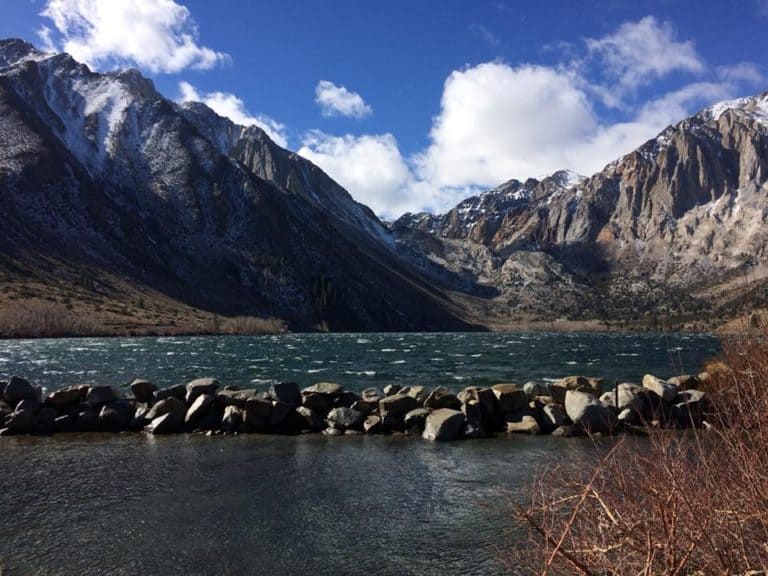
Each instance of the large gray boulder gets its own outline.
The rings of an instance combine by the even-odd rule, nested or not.
[[[209,377],[195,379],[189,382],[185,385],[186,391],[185,400],[188,405],[192,403],[201,394],[205,394],[214,395],[220,386],[219,380]]]
[[[30,410],[17,410],[6,417],[4,426],[14,433],[19,434],[30,434],[36,432],[38,419],[36,414]]]
[[[570,390],[575,391],[586,392],[598,398],[603,392],[603,379],[580,376],[570,376],[554,381],[549,388],[549,392],[554,401],[563,405],[565,398],[566,392]]]
[[[153,401],[157,401],[166,399],[170,397],[175,397],[182,401],[185,400],[187,390],[185,384],[176,385],[156,390],[153,394]]]
[[[646,374],[643,378],[642,382],[643,388],[655,394],[663,400],[663,401],[668,403],[673,401],[679,389],[675,385],[649,374]]]
[[[708,407],[708,403],[705,393],[699,390],[685,390],[677,394],[672,407],[672,418],[677,425],[684,428],[701,426]]]
[[[98,430],[100,425],[99,418],[100,410],[93,408],[86,408],[78,412],[75,422],[75,431],[80,432],[89,432]]]
[[[444,408],[433,411],[430,413],[425,422],[425,427],[422,436],[424,439],[432,441],[451,441],[460,438],[465,425],[465,416],[461,411]]]
[[[137,379],[130,383],[130,390],[137,402],[142,403],[150,403],[153,399],[153,393],[159,389],[156,385],[149,381],[141,379]]]
[[[118,399],[117,395],[112,387],[107,385],[97,385],[95,386],[90,386],[86,395],[86,402],[90,408],[99,408],[107,403]]]
[[[281,382],[272,385],[270,389],[270,396],[272,400],[284,403],[294,407],[301,405],[301,394],[297,383],[291,382]]]
[[[540,433],[541,427],[533,411],[529,410],[522,410],[517,412],[509,413],[505,415],[507,433],[536,435]]]
[[[180,432],[183,424],[183,416],[182,416],[175,412],[169,412],[155,418],[145,427],[145,432],[155,435],[171,434]]]
[[[462,404],[467,404],[475,402],[479,404],[482,415],[483,423],[486,428],[494,428],[500,414],[499,405],[494,391],[490,388],[485,388],[474,386],[470,386],[461,391],[458,395],[458,398]]]
[[[206,393],[202,393],[195,399],[186,411],[185,418],[185,424],[189,425],[193,425],[207,415],[214,401],[214,396]]]
[[[690,375],[681,375],[673,377],[667,379],[667,382],[675,386],[680,390],[693,390],[698,389],[701,384],[701,381],[698,376]]]
[[[252,397],[247,400],[244,405],[244,420],[249,421],[257,422],[260,420],[267,424],[271,424],[274,411],[273,403],[268,400],[257,397]]]
[[[303,429],[317,432],[323,430],[326,426],[323,418],[305,406],[296,408],[296,412],[300,417]]]
[[[465,422],[462,434],[464,438],[472,439],[479,438],[484,438],[486,434],[482,416],[482,411],[478,401],[472,400],[472,401],[461,404],[461,410],[465,416]]]
[[[423,406],[427,398],[430,394],[430,389],[424,386],[420,385],[416,385],[412,386],[408,386],[402,389],[401,392],[416,399],[419,405]]]
[[[401,392],[402,386],[398,384],[390,384],[385,386],[383,390],[385,396],[392,396]]]
[[[134,414],[134,407],[128,400],[122,399],[118,399],[103,405],[99,413],[99,425],[102,430],[116,431],[125,430],[128,428]]]
[[[398,418],[402,418],[409,412],[419,407],[418,402],[414,397],[404,394],[395,394],[383,398],[379,403],[379,412],[381,417],[390,416]]]
[[[89,387],[86,385],[79,385],[57,390],[49,394],[45,399],[45,403],[58,408],[62,408],[83,402],[85,401]]]
[[[316,413],[325,415],[333,408],[335,399],[331,396],[325,394],[313,393],[302,393],[302,406],[307,408]]]
[[[240,407],[244,407],[248,400],[260,397],[259,391],[255,389],[246,389],[242,390],[228,389],[218,390],[214,398],[214,403],[221,408],[231,405]]]
[[[630,383],[620,383],[613,390],[605,392],[600,398],[602,402],[616,408],[618,413],[628,408],[639,414],[643,413],[645,406],[644,396],[645,394],[643,387]]]
[[[367,414],[345,407],[333,408],[328,414],[327,419],[329,425],[343,430],[350,429],[357,429],[361,428]]]
[[[567,390],[565,397],[565,410],[567,415],[574,424],[579,424],[585,431],[593,433],[611,432],[617,423],[617,416],[614,408],[601,402],[591,394],[573,390]]]
[[[233,432],[238,431],[243,421],[243,409],[236,406],[228,406],[224,409],[224,413],[221,422],[221,429],[227,432]]]
[[[560,404],[553,403],[542,406],[541,413],[541,425],[543,431],[549,433],[560,427],[568,424],[568,419],[564,409]]]
[[[25,379],[14,375],[5,387],[4,394],[4,399],[10,406],[15,408],[20,401],[28,399],[33,400],[38,398],[38,390]]]
[[[317,394],[334,397],[341,395],[344,391],[343,387],[340,384],[328,382],[319,382],[305,388],[301,391],[302,395],[307,394]]]
[[[423,408],[417,408],[410,411],[404,416],[404,422],[406,429],[413,430],[423,431],[425,424],[427,418],[431,412],[429,409]]]
[[[549,387],[544,383],[537,382],[533,381],[529,381],[524,384],[523,389],[529,399],[533,399],[537,397],[549,395]]]
[[[525,392],[515,384],[508,383],[506,384],[497,384],[490,387],[496,398],[499,412],[504,413],[513,412],[525,409],[528,405],[528,398]]]
[[[455,394],[451,392],[446,388],[441,386],[433,390],[424,401],[423,406],[433,410],[444,408],[449,408],[455,410],[459,410],[461,407],[461,403]]]
[[[175,396],[171,396],[155,403],[145,415],[145,420],[152,421],[161,416],[168,413],[172,413],[176,415],[181,422],[183,422],[186,415],[186,406],[180,399]]]

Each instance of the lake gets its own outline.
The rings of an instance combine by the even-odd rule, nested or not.
[[[517,498],[550,459],[585,459],[594,449],[588,440],[516,436],[433,445],[417,438],[370,436],[328,438],[320,435],[289,437],[253,435],[233,437],[114,435],[93,434],[0,438],[0,569],[3,575],[168,574],[392,575],[500,574],[499,551],[520,541],[509,516],[508,497]],[[211,374],[226,384],[265,387],[273,380],[294,380],[305,386],[319,380],[337,381],[354,390],[393,383],[449,386],[455,390],[471,384],[551,379],[572,373],[638,382],[647,371],[662,376],[697,371],[704,360],[718,353],[718,340],[706,335],[644,334],[530,334],[299,334],[270,337],[131,338],[0,341],[0,375],[20,374],[50,389],[82,381],[122,386],[139,376],[164,386]]]

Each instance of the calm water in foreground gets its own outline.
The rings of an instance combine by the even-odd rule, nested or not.
[[[551,459],[581,459],[594,450],[588,442],[544,437],[501,438],[436,445],[412,438],[380,437],[265,436],[215,437],[180,436],[157,438],[129,435],[75,435],[44,438],[0,438],[0,571],[4,574],[127,574],[433,575],[501,573],[497,551],[517,542],[503,494],[520,495],[534,474]],[[639,380],[646,371],[663,376],[695,370],[719,349],[715,338],[697,335],[537,334],[485,334],[369,335],[294,335],[275,337],[232,337],[0,341],[0,375],[21,374],[50,389],[80,381],[124,385],[135,377],[147,377],[163,386],[213,374],[229,385],[266,387],[271,379],[293,379],[305,385],[321,379],[337,381],[354,390],[394,382],[461,387],[471,384],[550,379],[574,372],[616,380]]]

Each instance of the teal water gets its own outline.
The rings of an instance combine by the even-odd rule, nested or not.
[[[274,380],[293,380],[304,386],[319,381],[337,381],[352,390],[395,383],[462,388],[468,385],[553,379],[571,374],[605,377],[608,381],[638,381],[648,372],[664,377],[685,372],[698,372],[703,361],[719,352],[719,343],[713,336],[697,334],[543,333],[431,334],[299,334],[254,337],[100,338],[0,341],[0,376],[18,374],[50,389],[76,383],[97,383],[123,386],[135,378],[147,378],[162,386],[182,383],[199,376],[216,376],[225,384],[254,387],[267,386]]]
[[[525,495],[532,478],[552,461],[588,459],[596,448],[585,440],[516,436],[435,445],[416,438],[376,436],[269,436],[207,437],[188,435],[153,437],[140,434],[93,434],[0,438],[0,574],[8,575],[170,575],[401,576],[490,575],[506,573],[499,559],[505,550],[521,544],[521,531],[510,518],[511,500]],[[252,338],[236,337],[40,340],[0,342],[0,375],[21,374],[51,389],[76,382],[125,383],[141,375],[166,386],[209,373],[230,384],[266,386],[270,379],[293,379],[305,385],[320,379],[339,381],[352,390],[394,382],[462,387],[471,383],[540,380],[572,373],[601,376],[614,380],[639,380],[646,371],[664,375],[698,370],[701,362],[718,351],[716,339],[702,335],[538,334],[444,334],[370,335],[296,335]]]

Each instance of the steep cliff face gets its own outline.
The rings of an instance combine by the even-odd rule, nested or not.
[[[768,93],[757,96],[718,104],[666,129],[657,137],[587,179],[560,172],[543,181],[512,182],[464,202],[444,215],[405,215],[391,226],[403,244],[426,255],[431,262],[444,264],[469,282],[475,280],[497,290],[508,310],[570,317],[647,315],[657,311],[700,312],[709,306],[705,295],[692,295],[706,289],[716,289],[747,268],[763,276],[766,263],[768,200]]]
[[[458,318],[441,292],[422,279],[392,251],[393,239],[376,217],[314,165],[276,146],[259,128],[239,128],[201,105],[180,106],[163,98],[136,70],[98,75],[65,54],[43,54],[22,41],[0,41],[0,204],[3,213],[2,266],[7,270],[22,270],[44,280],[49,270],[39,264],[43,258],[56,260],[57,274],[78,267],[120,275],[198,307],[229,314],[256,314],[283,317],[294,327],[308,328],[322,324],[335,329],[450,329],[470,326]]]

